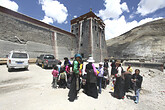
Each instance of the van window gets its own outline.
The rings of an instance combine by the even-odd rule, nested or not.
[[[28,58],[28,57],[26,53],[13,53],[12,58]]]
[[[46,59],[54,59],[56,58],[52,55],[47,55],[43,58]]]

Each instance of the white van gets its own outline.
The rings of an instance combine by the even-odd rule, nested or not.
[[[29,63],[28,64],[29,60],[29,56],[26,52],[18,51],[11,51],[8,56],[7,65],[9,73],[12,69],[16,69],[23,68],[28,69]]]

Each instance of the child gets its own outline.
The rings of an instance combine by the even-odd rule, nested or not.
[[[59,87],[62,88],[66,88],[67,76],[67,75],[64,68],[62,68],[60,69],[59,82]]]
[[[139,76],[140,70],[138,69],[136,69],[134,74],[133,75],[131,80],[133,83],[134,88],[135,92],[135,103],[137,104],[139,101],[140,90],[143,79],[143,78],[140,74]]]
[[[59,61],[57,65],[58,69],[59,74],[60,73],[61,63],[61,61]]]
[[[58,67],[56,66],[54,66],[54,68],[52,72],[53,78],[52,86],[53,88],[57,88],[57,83],[59,72],[58,71]]]

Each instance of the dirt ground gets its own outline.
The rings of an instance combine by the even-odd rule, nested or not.
[[[84,94],[81,89],[78,95],[78,99],[73,102],[68,102],[68,89],[60,89],[62,88],[54,89],[50,86],[52,81],[51,69],[44,69],[34,64],[29,65],[29,70],[21,70],[10,72],[7,71],[6,65],[0,65],[0,110],[67,110],[122,110],[165,110],[165,73],[160,72],[159,70],[143,68],[139,68],[143,77],[143,81],[142,88],[140,96],[140,102],[137,104],[135,104],[131,97],[135,94],[130,92],[126,94],[125,100],[120,100],[113,97],[112,94],[113,92],[110,85],[105,89],[99,95],[98,99],[94,99]]]

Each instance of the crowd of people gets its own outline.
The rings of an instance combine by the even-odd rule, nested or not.
[[[110,66],[108,58],[103,61],[99,63],[99,67],[95,67],[94,62],[96,61],[92,58],[94,57],[89,57],[88,61],[87,59],[88,64],[84,65],[82,60],[82,56],[79,54],[75,54],[75,55],[73,63],[72,64],[66,56],[64,59],[64,63],[62,66],[60,61],[54,68],[52,72],[53,78],[52,87],[55,88],[59,87],[60,88],[66,88],[66,86],[69,90],[68,96],[68,100],[72,102],[76,99],[77,99],[77,95],[80,89],[82,88],[84,93],[87,95],[97,99],[98,98],[98,94],[101,94],[103,86],[103,82],[105,77],[107,78],[106,83],[109,84],[108,82],[111,81],[113,91],[113,96],[119,99],[124,99],[125,95],[125,93],[130,91],[131,89],[134,90],[135,94],[134,99],[135,97],[135,103],[139,103],[139,95],[143,78],[140,74],[140,70],[136,69],[134,74],[131,66],[130,64],[125,72],[123,68],[120,60],[112,60]],[[111,68],[111,74],[108,73],[110,73],[109,68]]]

